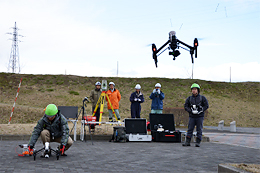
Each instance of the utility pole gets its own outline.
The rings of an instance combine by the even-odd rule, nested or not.
[[[12,27],[13,31],[13,33],[6,33],[14,36],[13,37],[13,38],[9,40],[12,40],[12,45],[10,57],[8,67],[8,71],[12,70],[12,73],[15,73],[18,68],[18,73],[20,73],[20,69],[19,54],[18,42],[19,42],[18,36],[24,37],[22,35],[18,35],[18,29],[16,25],[16,21],[15,23],[15,25],[16,26]]]
[[[118,76],[118,66],[119,68],[118,60],[117,62],[117,78]]]
[[[230,84],[231,82],[231,65],[230,67]]]
[[[193,75],[194,65],[192,62],[192,78],[193,80]]]

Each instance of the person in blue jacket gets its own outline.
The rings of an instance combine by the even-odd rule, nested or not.
[[[135,87],[136,91],[132,93],[130,97],[131,107],[131,118],[140,118],[141,107],[141,103],[145,102],[144,101],[144,97],[140,90],[141,88],[140,84],[137,84]]]
[[[163,106],[163,100],[165,96],[163,92],[161,90],[161,84],[159,83],[158,82],[155,86],[155,88],[151,94],[149,98],[152,99],[151,109],[151,113],[154,114],[162,114]]]

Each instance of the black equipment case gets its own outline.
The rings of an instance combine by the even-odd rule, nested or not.
[[[162,132],[154,131],[150,132],[152,133],[152,141],[155,142],[181,142],[181,132],[177,130],[178,131],[168,132]]]
[[[172,114],[150,114],[149,119],[150,117],[150,125],[152,137],[152,141],[157,142],[181,142],[181,133],[179,130],[175,130],[174,115]],[[161,126],[164,130],[163,131],[159,131],[158,128],[160,128]]]

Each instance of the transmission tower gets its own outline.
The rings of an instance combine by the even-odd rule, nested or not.
[[[22,35],[18,35],[18,29],[16,25],[16,21],[15,23],[15,25],[16,26],[12,27],[13,31],[13,33],[6,33],[14,36],[13,37],[13,38],[9,40],[12,40],[12,45],[10,57],[8,66],[8,70],[9,72],[11,68],[12,69],[12,73],[15,73],[18,68],[18,73],[20,73],[20,69],[19,54],[18,42],[20,42],[18,38],[18,36],[24,37]]]

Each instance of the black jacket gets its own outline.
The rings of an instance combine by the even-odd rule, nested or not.
[[[142,93],[140,91],[139,94],[137,92],[133,92],[130,97],[131,107],[131,109],[135,108],[139,108],[142,106],[139,104],[144,102],[144,97]],[[137,101],[133,100],[136,98],[141,100],[142,101]]]
[[[189,117],[194,117],[192,118],[200,117],[204,117],[204,113],[208,108],[209,107],[208,102],[205,96],[203,96],[199,94],[196,96],[193,95],[188,97],[185,102],[184,107],[187,112],[189,112]],[[203,112],[199,114],[193,114],[191,109],[192,105],[202,106],[201,107],[203,108]]]

